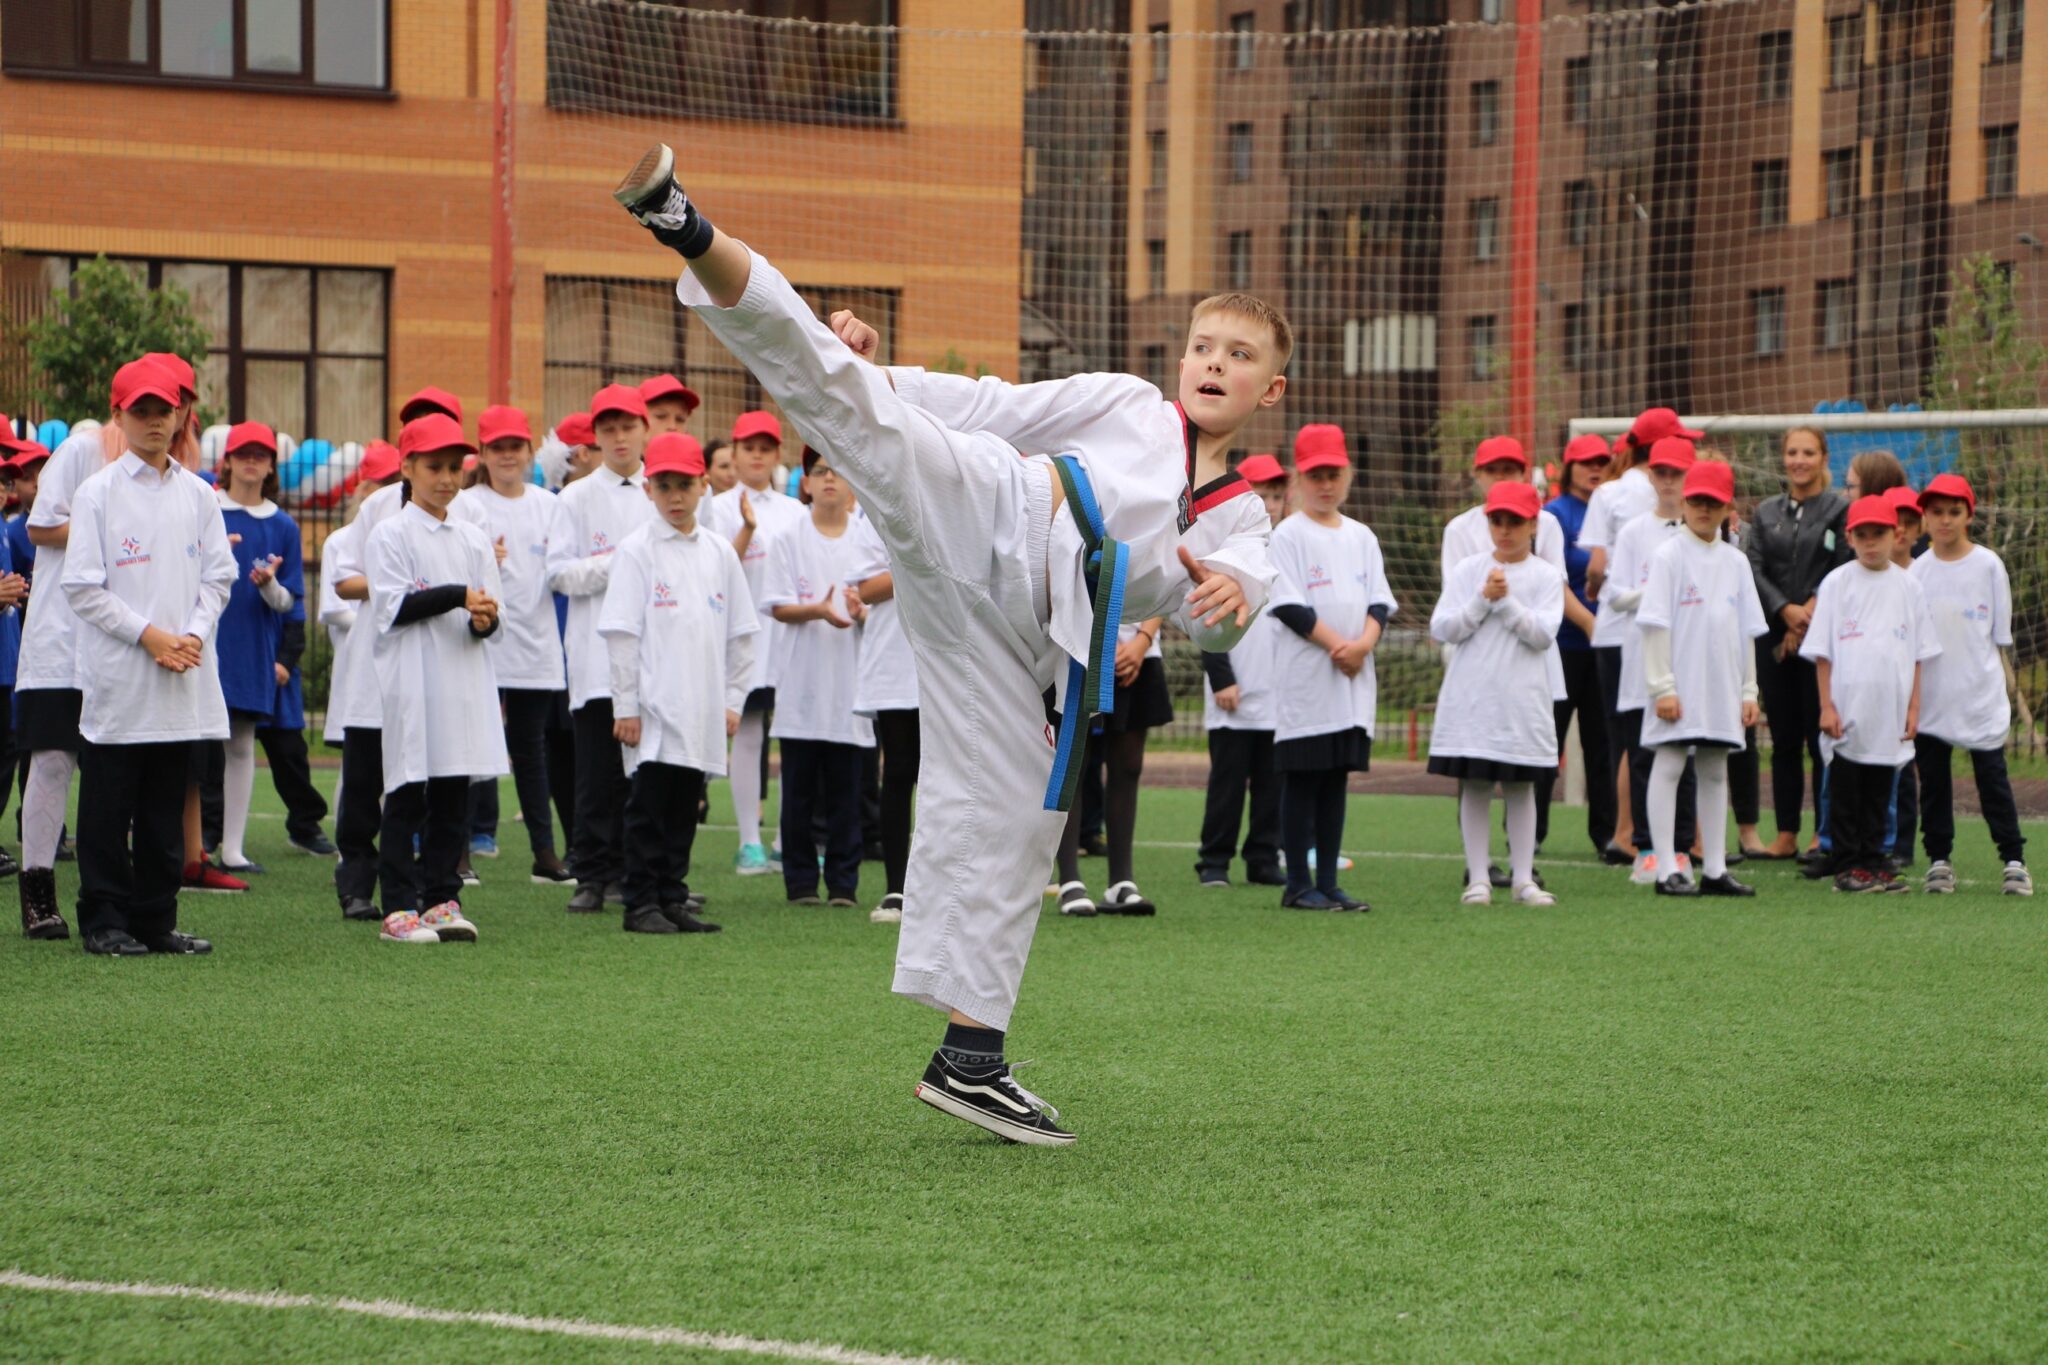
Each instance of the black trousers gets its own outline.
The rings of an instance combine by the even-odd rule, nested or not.
[[[1601,646],[1592,648],[1600,685],[1607,749],[1607,785],[1617,793],[1621,766],[1632,751],[1634,732],[1625,725],[1619,706],[1619,692],[1621,676],[1621,649],[1617,646]],[[1638,835],[1634,841],[1639,850],[1648,848],[1646,817],[1641,811],[1632,811],[1632,819]],[[1615,820],[1618,827],[1619,812],[1617,803]]]
[[[1745,748],[1729,755],[1727,763],[1731,809],[1738,826],[1755,826],[1759,821],[1759,787],[1760,769],[1756,727],[1746,727],[1744,735]]]
[[[860,811],[864,851],[882,848],[882,812],[881,797],[880,748],[879,743],[875,746],[864,749],[861,780]]]
[[[1196,869],[1198,877],[1207,874],[1226,875],[1234,856],[1239,852],[1237,843],[1248,792],[1250,808],[1249,826],[1241,849],[1247,871],[1278,871],[1281,833],[1281,779],[1273,767],[1274,731],[1216,728],[1207,732],[1210,767]]]
[[[626,906],[630,911],[683,904],[688,894],[687,882],[697,825],[698,804],[706,785],[702,771],[663,763],[643,762],[634,771],[624,812],[623,881]]]
[[[1824,768],[1820,753],[1819,702],[1814,665],[1795,654],[1780,662],[1771,658],[1779,636],[1769,635],[1756,640],[1759,693],[1774,748],[1771,763],[1772,795],[1777,831],[1797,834],[1800,829],[1807,785],[1804,763],[1810,758],[1814,807],[1818,812]]]
[[[575,844],[575,819],[576,746],[572,716],[568,709],[566,692],[552,693],[545,731],[548,783],[556,816],[560,821],[562,833],[559,847],[573,851]]]
[[[199,746],[199,755],[193,765],[200,789],[201,833],[203,847],[208,850],[218,849],[224,834],[224,791],[225,745],[223,741],[195,741]]]
[[[1596,852],[1603,850],[1613,839],[1617,821],[1615,768],[1608,754],[1607,715],[1596,650],[1561,650],[1567,697],[1553,706],[1558,747],[1562,754],[1574,713],[1579,721],[1583,772],[1585,776],[1588,836]],[[1547,832],[1548,799],[1539,799],[1539,844]]]
[[[1326,771],[1291,771],[1281,775],[1281,824],[1287,857],[1286,880],[1283,896],[1289,899],[1311,888],[1309,850],[1316,849],[1313,887],[1332,897],[1338,892],[1339,851],[1346,811],[1349,771],[1338,769]]]
[[[328,803],[313,783],[308,748],[303,729],[264,727],[256,729],[255,736],[264,753],[274,788],[287,809],[286,830],[293,839],[305,840],[319,836],[329,811]]]
[[[472,836],[483,835],[495,839],[501,815],[498,785],[496,781],[472,783],[469,804],[469,828]]]
[[[1930,860],[1951,858],[1955,832],[1951,767],[1952,745],[1923,734],[1914,740],[1921,795],[1920,806],[1926,853]],[[2024,862],[2024,839],[2002,748],[1969,751],[1980,806],[2003,862]]]
[[[1917,836],[1920,816],[1919,787],[1915,763],[1908,762],[1898,769],[1891,806],[1890,837],[1887,841],[1887,852],[1903,861],[1911,861]]]
[[[13,723],[12,686],[0,687],[0,774],[14,774],[18,766],[21,770],[21,780],[25,782],[25,756],[17,753]],[[4,812],[8,791],[14,784],[0,780],[0,812]]]
[[[1896,772],[1893,767],[1860,763],[1837,754],[1828,767],[1828,822],[1833,868],[1837,873],[1858,869],[1874,873],[1880,871],[1885,851],[1883,843]]]
[[[340,855],[335,874],[336,895],[345,907],[351,900],[370,900],[375,895],[378,871],[378,836],[382,820],[383,780],[381,729],[348,726],[343,735],[340,805],[334,835]]]
[[[450,776],[402,785],[384,796],[379,865],[383,910],[386,915],[460,901],[461,882],[458,866],[468,844],[468,805],[470,780],[463,776]],[[419,844],[418,855],[413,854],[415,835]]]
[[[819,883],[818,848],[813,835],[813,815],[821,816],[826,830],[824,881],[830,895],[852,896],[857,892],[862,851],[859,800],[862,747],[851,744],[813,740],[781,739],[781,830],[785,891],[791,899],[816,893]]]
[[[1652,847],[1649,822],[1647,792],[1656,750],[1640,744],[1640,734],[1645,711],[1622,712],[1621,719],[1630,748],[1630,793],[1637,834],[1636,846],[1641,853],[1648,853]],[[1674,850],[1689,855],[1697,835],[1697,785],[1694,765],[1689,757],[1679,784],[1674,829]],[[1670,875],[1671,869],[1659,868],[1659,877]]]
[[[182,881],[184,808],[193,762],[192,741],[132,744],[82,743],[79,755],[80,778],[77,850],[80,885],[77,907],[81,931],[86,935],[101,929],[120,929],[146,940],[167,934],[177,927],[178,894]]]
[[[514,785],[534,857],[553,853],[556,847],[549,805],[551,794],[548,743],[548,724],[557,693],[532,689],[502,689],[500,695],[504,712],[504,731]],[[497,783],[479,784],[478,791],[496,791]]]
[[[913,827],[914,796],[921,763],[921,741],[917,709],[879,711],[874,719],[881,757],[880,826],[888,893],[902,894]]]
[[[621,846],[625,803],[628,791],[620,744],[613,735],[614,715],[610,698],[596,698],[575,711],[576,779],[574,869],[579,884],[607,885],[620,880],[623,872]]]

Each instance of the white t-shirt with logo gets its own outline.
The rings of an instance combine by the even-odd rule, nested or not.
[[[1914,759],[1914,748],[1904,734],[1916,666],[1942,652],[1918,581],[1907,571],[1889,563],[1875,572],[1854,561],[1835,568],[1822,582],[1800,655],[1810,660],[1828,659],[1831,664],[1831,696],[1845,732],[1839,741],[1821,736],[1824,759],[1841,756],[1860,763],[1894,768]]]
[[[547,565],[550,542],[562,532],[557,494],[526,484],[519,496],[507,498],[481,483],[461,493],[451,506],[450,516],[477,526],[491,543],[503,538],[507,554],[498,567],[503,591],[499,629],[487,642],[499,688],[561,692],[566,686],[564,651],[557,627]]]
[[[2013,645],[2011,588],[2007,572],[1998,554],[1982,546],[1974,546],[1956,561],[1942,561],[1931,551],[1914,560],[1908,573],[1922,588],[1928,614],[1942,652],[1923,667],[1919,731],[1955,746],[1979,751],[2003,747],[2011,725],[2011,709],[1999,648]]]
[[[1560,753],[1548,684],[1547,651],[1555,648],[1555,635],[1562,618],[1566,577],[1560,568],[1533,554],[1513,564],[1498,563],[1491,550],[1463,560],[1448,573],[1430,624],[1433,639],[1456,646],[1445,668],[1430,740],[1431,755],[1484,759],[1522,766],[1555,768]],[[1492,603],[1479,594],[1494,568],[1502,569],[1508,583],[1508,595]]]
[[[740,484],[710,499],[701,520],[706,528],[724,536],[730,544],[744,526],[738,499],[744,494],[755,515],[756,526],[742,561],[750,591],[762,615],[763,636],[755,641],[752,689],[777,686],[786,652],[788,628],[768,614],[762,602],[763,576],[771,547],[778,536],[810,519],[809,509],[798,499],[772,489],[757,491]]]
[[[1304,513],[1285,519],[1273,535],[1268,552],[1277,571],[1270,605],[1306,605],[1343,638],[1355,638],[1363,632],[1371,606],[1384,606],[1390,614],[1397,609],[1376,535],[1362,523],[1344,516],[1336,527],[1326,527]],[[1374,654],[1369,654],[1357,676],[1346,678],[1329,659],[1327,650],[1281,627],[1273,671],[1281,682],[1275,702],[1275,738],[1281,742],[1362,728],[1371,736],[1376,724],[1377,687]]]
[[[1224,711],[1218,705],[1205,677],[1205,728],[1275,732],[1278,722],[1278,683],[1281,676],[1279,657],[1288,640],[1299,639],[1273,615],[1269,605],[1227,655],[1240,699],[1235,711]],[[1275,594],[1283,592],[1280,579],[1275,578]]]
[[[78,619],[61,587],[66,571],[66,546],[37,546],[35,572],[56,590],[33,596],[28,605],[18,660],[16,691],[51,689],[79,690],[82,686],[78,657]],[[86,479],[108,467],[98,427],[68,436],[44,464],[35,501],[28,514],[29,528],[55,528],[68,524],[76,491]]]
[[[875,743],[870,719],[855,712],[860,647],[858,627],[841,628],[821,619],[786,625],[787,644],[770,735],[776,738],[825,741],[869,747]],[[773,541],[763,573],[762,608],[828,601],[835,617],[849,619],[841,590],[858,582],[868,561],[851,521],[836,538],[821,534],[809,516]]]
[[[613,555],[629,534],[660,519],[645,491],[644,469],[623,478],[603,465],[565,488],[557,499],[561,534],[549,540],[549,587],[569,598],[565,635],[568,692],[572,711],[610,695],[609,652],[596,630]]]
[[[859,669],[854,710],[871,719],[882,710],[916,710],[919,696],[916,669],[895,597],[869,606],[865,623],[859,627]],[[866,518],[857,516],[849,523],[848,534],[858,542],[860,565],[856,570],[858,582],[892,570],[882,540]]]
[[[1492,555],[1493,545],[1485,508],[1482,503],[1459,514],[1446,524],[1441,547],[1441,570],[1446,580],[1456,565],[1475,555]],[[1566,571],[1565,542],[1561,524],[1551,512],[1539,509],[1537,533],[1532,546],[1532,557],[1551,563],[1562,572]],[[1554,648],[1545,664],[1553,701],[1567,697],[1561,652]]]
[[[384,722],[381,690],[375,659],[375,640],[378,633],[365,600],[350,603],[357,609],[345,653],[338,654],[334,666],[338,679],[330,692],[330,711],[339,710],[340,716],[329,715],[329,729],[340,733],[349,728],[380,729]],[[376,527],[402,509],[403,486],[395,483],[375,491],[358,508],[345,543],[323,554],[323,578],[339,582],[347,578],[368,575],[368,542]]]
[[[1623,713],[1646,709],[1647,703],[1640,632],[1634,606],[1622,606],[1622,600],[1644,592],[1648,585],[1652,561],[1660,546],[1686,533],[1681,520],[1660,518],[1653,510],[1634,519],[1622,528],[1611,551],[1607,573],[1601,589],[1599,619],[1615,621],[1621,652],[1617,711]]]
[[[1600,483],[1590,498],[1578,539],[1580,549],[1604,548],[1608,550],[1607,573],[1611,576],[1616,543],[1623,528],[1639,517],[1655,510],[1656,488],[1642,466],[1636,466],[1612,481]],[[1629,626],[1626,621],[1609,621],[1603,606],[1590,642],[1597,647],[1621,647]]]
[[[331,531],[322,544],[321,553],[323,564],[319,586],[317,621],[326,631],[331,649],[323,738],[329,744],[339,744],[344,738],[345,676],[353,623],[358,614],[359,602],[341,598],[335,589],[340,580],[338,567],[356,553],[351,549],[357,534],[353,522]]]
[[[1640,742],[1646,747],[1704,741],[1740,748],[1746,743],[1742,719],[1745,651],[1753,659],[1753,640],[1768,630],[1747,558],[1730,543],[1703,542],[1688,530],[1667,539],[1650,557],[1648,574],[1636,615],[1638,641],[1642,629],[1664,628],[1670,631],[1671,660],[1682,715],[1676,722],[1658,719],[1653,706],[1644,709]]]

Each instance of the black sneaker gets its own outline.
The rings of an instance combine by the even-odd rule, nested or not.
[[[1698,895],[1705,897],[1753,897],[1756,893],[1754,887],[1740,882],[1730,875],[1725,873],[1717,877],[1703,877],[1696,889]]]
[[[577,914],[593,914],[603,911],[605,898],[603,888],[596,883],[585,883],[578,886],[565,908],[568,913]]]
[[[1833,885],[1834,891],[1854,894],[1861,894],[1882,892],[1885,888],[1883,882],[1875,875],[1864,869],[1849,869],[1834,877]]]
[[[716,933],[722,931],[722,925],[702,919],[694,913],[694,908],[686,904],[670,904],[662,907],[661,912],[681,933]]]
[[[637,909],[630,909],[625,912],[622,923],[624,932],[654,934],[675,934],[681,931],[660,907],[648,906]]]
[[[205,955],[211,953],[213,945],[208,941],[177,931],[169,931],[162,935],[140,940],[151,954],[173,955]]]
[[[617,881],[606,883],[603,892],[604,905],[623,908],[625,904],[625,894],[623,884]]]
[[[20,865],[13,855],[4,850],[0,850],[0,879],[15,876],[20,872]]]
[[[1808,880],[1821,880],[1836,876],[1833,868],[1831,855],[1823,854],[1809,861],[1803,854],[1799,863],[1800,876]]]
[[[261,864],[252,860],[236,864],[229,864],[223,859],[215,864],[220,870],[232,876],[245,879],[252,876],[262,876],[267,874],[267,869]]]
[[[1876,873],[1880,891],[1886,893],[1906,893],[1910,891],[1910,884],[1888,866]]]
[[[372,901],[359,897],[348,899],[342,906],[342,913],[345,920],[358,921],[380,921],[382,917],[380,910]]]
[[[1338,911],[1344,908],[1339,902],[1316,889],[1310,889],[1292,896],[1282,895],[1281,908],[1314,911]]]
[[[1277,866],[1247,869],[1246,880],[1248,884],[1266,886],[1282,886],[1286,884],[1284,872]]]
[[[1334,901],[1338,910],[1345,912],[1368,912],[1371,908],[1367,902],[1357,899],[1340,889],[1330,899]]]
[[[614,198],[644,226],[655,226],[657,219],[673,218],[678,226],[689,210],[689,202],[681,187],[674,179],[674,153],[667,144],[657,144],[645,153],[614,190]]]
[[[1682,872],[1675,872],[1656,882],[1654,888],[1655,894],[1662,896],[1693,897],[1701,894],[1699,888]]]
[[[1608,843],[1600,851],[1600,861],[1606,866],[1633,866],[1634,855],[1614,844]]]
[[[83,947],[87,953],[97,955],[132,956],[150,955],[149,947],[120,928],[101,928],[83,934]]]
[[[1219,869],[1197,868],[1198,885],[1205,889],[1228,889],[1231,885],[1227,872]]]
[[[972,1070],[958,1067],[936,1051],[914,1093],[918,1101],[1019,1144],[1061,1146],[1073,1143],[1074,1135],[1057,1126],[1059,1111],[1016,1083],[1008,1063]]]
[[[1497,889],[1511,889],[1512,881],[1509,873],[1497,864],[1489,863],[1488,868],[1488,879],[1491,886]]]
[[[317,831],[304,839],[294,836],[288,836],[288,845],[298,851],[315,857],[334,857],[339,853],[336,845],[322,832]]]

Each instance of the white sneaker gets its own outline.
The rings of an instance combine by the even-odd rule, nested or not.
[[[1491,904],[1492,888],[1489,882],[1483,880],[1469,883],[1462,894],[1460,903],[1464,906],[1483,906]]]
[[[438,931],[423,925],[420,914],[406,910],[385,916],[382,922],[380,937],[383,941],[414,944],[432,944],[441,942]]]
[[[437,934],[439,941],[445,942],[458,941],[475,942],[477,938],[477,927],[465,918],[459,903],[451,901],[430,908],[420,916],[420,923]]]
[[[1645,852],[1637,856],[1630,878],[1631,884],[1642,885],[1654,885],[1658,879],[1658,869],[1656,855],[1652,852]]]
[[[2016,861],[2006,863],[2003,874],[2001,890],[2004,895],[2033,896],[2033,885],[2029,871],[2023,863]]]
[[[877,924],[900,923],[902,916],[903,896],[899,893],[887,893],[880,903],[870,914],[870,921]]]
[[[1957,886],[1957,878],[1951,863],[1945,859],[1939,859],[1931,863],[1923,877],[1923,893],[1928,894],[1953,894]]]
[[[1520,905],[1530,907],[1547,907],[1556,905],[1556,897],[1545,889],[1532,881],[1521,885],[1513,893],[1513,901]]]

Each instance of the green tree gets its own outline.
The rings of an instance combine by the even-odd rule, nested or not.
[[[128,269],[101,256],[75,269],[70,295],[57,298],[53,311],[22,329],[30,361],[39,383],[40,395],[53,416],[72,422],[105,416],[113,375],[121,365],[147,352],[172,352],[199,366],[205,357],[210,337],[192,315],[189,296],[175,284],[151,290]]]

